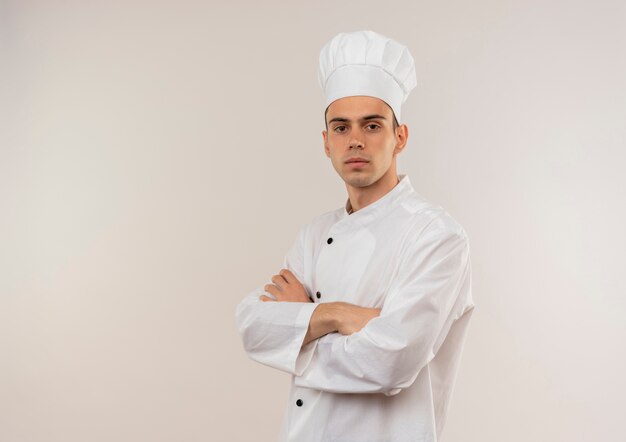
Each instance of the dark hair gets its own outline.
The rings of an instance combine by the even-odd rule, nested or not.
[[[394,130],[399,127],[399,125],[394,112],[392,109],[393,121],[393,128]],[[324,116],[325,125],[326,131],[328,130],[328,126],[326,116],[327,116],[328,106],[325,111]]]

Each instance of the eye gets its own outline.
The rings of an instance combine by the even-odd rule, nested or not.
[[[345,128],[346,126],[341,125],[334,127],[334,131],[337,132],[341,133],[345,132]]]
[[[366,126],[367,127],[371,129],[371,130],[375,130],[381,127],[377,124],[375,123],[371,123]]]

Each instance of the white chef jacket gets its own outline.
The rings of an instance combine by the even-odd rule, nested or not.
[[[324,442],[436,442],[440,436],[445,420],[468,325],[474,306],[471,293],[471,269],[468,238],[464,230],[444,209],[429,202],[412,188],[408,175],[399,175],[400,182],[381,198],[351,214],[347,212],[347,206],[320,215],[304,226],[282,262],[305,287],[314,302],[260,302],[259,296],[266,293],[262,287],[252,291],[236,307],[236,320],[246,353],[254,360],[293,375],[288,404],[283,420],[280,441]],[[301,348],[312,313],[320,302],[344,301],[366,307],[381,308],[380,316],[373,318],[360,331],[350,335],[331,333],[313,341]]]

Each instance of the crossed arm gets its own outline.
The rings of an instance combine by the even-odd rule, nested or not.
[[[375,308],[368,308],[345,302],[320,303],[315,309],[310,319],[308,328],[302,346],[329,333],[337,332],[343,335],[350,335],[360,330],[373,318],[379,316],[381,309]],[[282,268],[278,275],[273,275],[271,279],[273,283],[265,285],[264,290],[275,297],[273,298],[263,295],[259,299],[264,302],[312,302],[304,287],[290,270]]]
[[[313,303],[301,282],[304,272],[303,234],[287,254],[280,273],[272,277],[272,283],[253,291],[238,304],[236,316],[246,352],[253,360],[294,375],[294,381],[296,386],[341,393],[383,393],[391,396],[412,384],[421,370],[437,353],[453,325],[459,320],[461,335],[473,306],[470,287],[471,273],[468,242],[465,235],[444,229],[434,229],[420,237],[418,246],[412,247],[400,258],[399,269],[390,286],[382,309],[366,308],[344,302]]]

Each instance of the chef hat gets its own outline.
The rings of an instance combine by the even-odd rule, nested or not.
[[[401,117],[401,106],[417,83],[415,71],[414,61],[407,47],[389,38],[369,30],[364,31],[346,32],[338,34],[323,47],[320,53],[318,79],[326,98],[325,107],[341,97],[360,95],[378,97],[390,106],[399,122]]]

